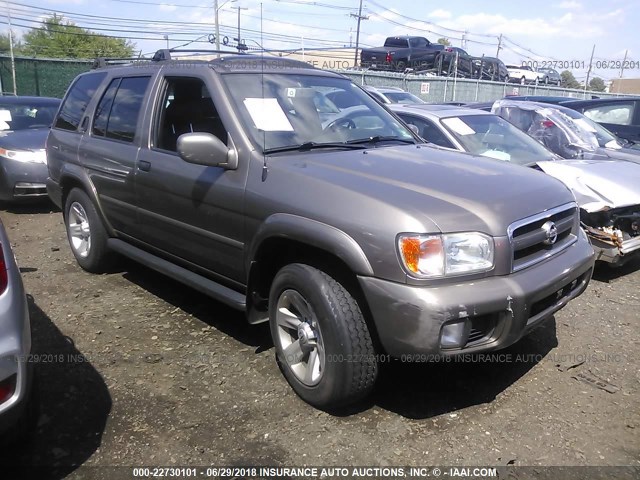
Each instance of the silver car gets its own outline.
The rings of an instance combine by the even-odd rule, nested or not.
[[[597,254],[595,258],[619,266],[640,253],[640,164],[613,157],[615,145],[608,140],[608,149],[599,147],[600,135],[589,124],[574,121],[567,115],[553,115],[556,107],[545,105],[538,110],[523,111],[529,102],[511,102],[504,100],[496,103],[498,109],[510,122],[497,115],[479,110],[444,105],[390,106],[392,110],[416,130],[422,138],[441,147],[457,150],[538,169],[562,181],[573,193],[581,209],[581,222]],[[526,113],[534,113],[540,117],[536,120]],[[581,129],[592,132],[588,137]],[[522,127],[531,137],[516,127]],[[605,149],[613,154],[604,155]]]
[[[31,351],[31,337],[30,322],[27,301],[20,273],[5,230],[0,220],[0,442],[4,437],[14,439],[13,428],[18,435],[24,433],[24,422],[27,417],[30,396],[33,379],[31,364],[28,357]]]

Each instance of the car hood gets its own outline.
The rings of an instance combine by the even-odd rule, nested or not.
[[[513,222],[574,200],[571,194],[561,183],[536,171],[464,153],[444,151],[421,145],[377,148],[357,151],[323,152],[311,152],[298,161],[282,155],[275,164],[269,161],[270,177],[282,168],[288,170],[281,176],[289,180],[284,188],[291,189],[293,184],[304,191],[306,208],[316,208],[316,218],[322,218],[325,211],[327,221],[335,218],[337,210],[345,223],[392,222],[402,231],[431,232],[481,231],[494,236],[506,236],[507,227]],[[291,202],[300,202],[299,197],[291,197]]]
[[[622,160],[610,159],[606,160],[563,160],[538,162],[537,165],[546,173],[560,180],[571,189],[580,207],[588,212],[595,212],[610,208],[616,208],[640,204],[640,165],[635,163]]]
[[[624,160],[640,164],[640,149],[628,148],[613,149],[605,148],[601,148],[597,150],[600,153],[604,153],[611,158],[616,159]]]
[[[41,150],[45,148],[45,142],[50,128],[37,128],[35,129],[28,129],[13,131],[0,131],[0,147],[11,150]]]

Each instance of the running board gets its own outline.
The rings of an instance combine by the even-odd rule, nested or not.
[[[238,310],[246,311],[246,300],[245,295],[168,261],[147,252],[121,240],[113,238],[111,238],[106,242],[109,249],[144,265],[156,271],[174,279],[206,295],[231,307]]]

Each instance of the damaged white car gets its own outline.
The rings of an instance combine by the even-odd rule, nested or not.
[[[560,180],[572,190],[581,209],[582,226],[588,234],[599,260],[615,265],[621,265],[634,256],[640,255],[640,164],[627,161],[624,155],[614,160],[620,149],[614,137],[607,137],[608,132],[588,119],[583,122],[562,112],[565,107],[552,108],[548,105],[529,102],[500,100],[494,106],[496,111],[510,122],[492,113],[449,105],[393,105],[389,107],[427,141],[440,147],[458,150],[538,169]],[[512,123],[536,138],[540,143],[516,128]],[[571,110],[571,115],[583,116],[578,112]]]
[[[581,223],[590,238],[599,259],[620,266],[633,256],[640,255],[640,167],[637,156],[626,155],[614,139],[608,140],[606,135],[610,132],[578,112],[565,107],[531,102],[517,102],[502,100],[494,104],[492,112],[506,119],[565,160],[557,162],[541,162],[537,165],[547,173],[562,181],[572,190],[581,209]]]

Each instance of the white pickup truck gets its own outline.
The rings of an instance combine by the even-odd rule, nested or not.
[[[515,83],[519,83],[523,85],[529,83],[546,83],[544,79],[548,78],[545,73],[534,71],[530,66],[524,65],[516,66],[518,65],[506,65],[509,75],[509,82]]]

